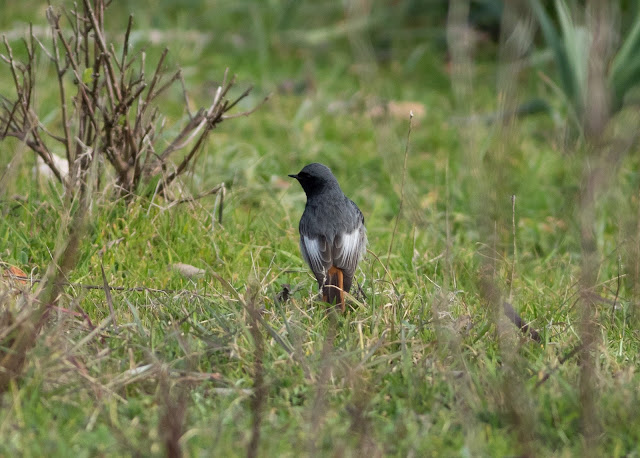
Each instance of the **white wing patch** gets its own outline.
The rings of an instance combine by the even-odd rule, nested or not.
[[[313,271],[317,272],[321,272],[324,270],[323,263],[322,250],[320,245],[322,240],[318,239],[313,239],[304,235],[301,239],[301,241],[306,249],[307,250],[300,250],[304,253],[306,252],[308,259],[306,259],[307,263],[311,266]]]
[[[337,252],[334,253],[337,267],[343,268],[354,271],[357,264],[366,248],[366,236],[364,232],[364,228],[360,226],[350,233],[344,234],[336,241],[335,246]]]

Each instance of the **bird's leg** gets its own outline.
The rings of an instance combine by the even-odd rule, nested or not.
[[[335,304],[339,306],[341,311],[345,312],[344,283],[344,274],[342,270],[333,266],[331,266],[328,271],[326,286],[323,289],[323,300],[331,304]]]

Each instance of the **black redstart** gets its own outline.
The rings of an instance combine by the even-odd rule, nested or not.
[[[323,295],[323,300],[331,304],[337,303],[344,312],[345,302],[344,292],[349,292],[357,265],[366,249],[367,239],[363,216],[356,204],[343,194],[337,180],[328,167],[319,163],[313,163],[305,166],[298,174],[288,175],[298,180],[307,196],[307,202],[299,225],[301,253],[304,259],[313,271]]]

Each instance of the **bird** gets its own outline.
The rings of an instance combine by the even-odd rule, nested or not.
[[[289,175],[300,183],[306,195],[307,200],[299,225],[301,255],[311,269],[317,280],[324,302],[339,306],[341,311],[345,311],[345,294],[350,291],[357,266],[366,251],[367,239],[364,217],[357,205],[344,194],[336,178],[328,166],[318,163],[312,163],[305,166],[299,173]]]

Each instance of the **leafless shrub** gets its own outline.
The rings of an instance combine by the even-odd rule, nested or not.
[[[84,0],[80,6],[60,14],[51,6],[46,11],[51,30],[51,41],[47,46],[38,39],[31,28],[24,44],[27,59],[23,62],[16,58],[7,38],[3,37],[6,54],[0,56],[13,80],[15,97],[0,95],[0,139],[15,137],[22,141],[42,159],[58,180],[71,189],[82,183],[94,155],[104,158],[113,168],[117,188],[123,195],[130,195],[157,177],[162,178],[156,190],[162,195],[175,179],[186,171],[204,145],[212,130],[225,119],[243,114],[227,115],[250,91],[251,87],[231,101],[228,97],[235,80],[226,74],[210,104],[193,115],[190,111],[181,69],[165,76],[165,62],[168,50],[164,50],[150,76],[146,72],[146,54],[142,52],[130,55],[130,38],[133,20],[129,18],[120,52],[107,39],[104,25],[108,3],[103,0]],[[36,78],[35,65],[40,51],[53,63],[58,81],[59,117],[56,128],[46,126],[36,109],[34,101],[41,82]],[[165,120],[158,103],[166,92],[177,84],[181,84],[189,119],[172,139],[161,138]],[[65,177],[52,156],[57,151],[64,152],[71,172]],[[170,160],[178,157],[174,166]]]

